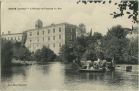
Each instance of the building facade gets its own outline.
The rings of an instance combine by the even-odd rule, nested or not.
[[[2,38],[8,40],[12,40],[10,41],[17,42],[15,41],[20,42],[22,41],[22,33],[12,33],[8,32],[8,34],[2,34]]]
[[[49,48],[54,51],[54,54],[55,52],[58,56],[61,47],[63,47],[61,46],[67,44],[71,44],[71,42],[75,40],[76,36],[76,26],[71,24],[65,23],[62,23],[58,24],[52,24],[48,26],[44,27],[36,27],[35,29],[31,29],[26,31],[27,35],[27,39],[25,45],[31,52],[35,52],[37,49],[41,49],[43,46],[47,46],[45,47]],[[35,26],[37,26],[36,24]]]
[[[43,27],[43,24],[41,20],[37,20],[35,23],[35,28],[33,29],[26,30],[22,33],[18,33],[12,34],[10,33],[6,34],[2,34],[2,38],[8,40],[17,41],[22,42],[20,41],[24,40],[24,33],[26,33],[26,38],[25,45],[31,52],[35,52],[37,49],[41,49],[44,46],[50,49],[55,52],[58,56],[60,51],[60,50],[62,46],[62,45],[69,44],[67,45],[72,45],[72,41],[74,41],[76,39],[77,27],[76,25],[68,24],[68,23],[52,24],[48,26]]]

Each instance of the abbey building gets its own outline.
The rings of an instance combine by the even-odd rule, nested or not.
[[[58,55],[61,47],[66,44],[71,44],[72,41],[74,41],[77,35],[76,35],[77,30],[77,26],[75,25],[70,24],[66,23],[54,24],[52,24],[48,26],[43,27],[43,24],[41,20],[37,20],[35,24],[35,28],[34,29],[30,29],[23,32],[26,33],[26,38],[25,45],[31,52],[35,52],[37,49],[41,49],[43,46],[47,46],[46,47],[51,49],[52,50]],[[2,37],[5,39],[15,41],[22,41],[23,39],[22,40],[23,36],[23,33],[18,33],[14,34],[8,33],[10,34],[2,34]]]

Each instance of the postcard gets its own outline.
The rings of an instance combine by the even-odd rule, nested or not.
[[[0,12],[1,16],[0,20],[1,24],[1,39],[0,43],[1,49],[0,55],[1,63],[1,90],[4,91],[138,91],[138,66],[139,68],[138,59],[138,21],[138,0],[2,0],[0,3]]]

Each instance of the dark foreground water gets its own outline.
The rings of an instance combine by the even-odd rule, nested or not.
[[[2,77],[2,85],[1,83],[2,90],[7,91],[49,91],[47,90],[56,91],[67,91],[71,90],[90,91],[137,91],[138,87],[138,80],[137,65],[134,66],[133,69],[136,69],[132,72],[128,72],[120,70],[117,70],[113,72],[97,73],[82,73],[75,70],[71,69],[66,65],[59,62],[54,62],[46,65],[41,65],[21,66],[16,66],[9,69],[7,71]]]

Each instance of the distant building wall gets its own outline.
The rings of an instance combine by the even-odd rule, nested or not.
[[[11,34],[2,34],[2,38],[8,40],[10,40],[14,42],[16,41],[21,42],[22,40],[22,33],[11,33],[13,34],[9,33]]]
[[[43,46],[47,46],[46,47],[51,49],[55,53],[58,55],[59,55],[60,50],[62,46],[63,45],[68,44],[66,45],[71,45],[72,47],[73,40],[74,42],[77,36],[77,27],[74,25],[66,23],[54,24],[52,24],[48,26],[44,27],[42,25],[44,24],[39,20],[35,22],[35,27],[34,29],[30,29],[23,32],[27,34],[26,38],[25,45],[31,52],[35,52],[37,49],[41,49]],[[23,39],[23,33],[10,33],[10,32],[7,34],[2,34],[2,38],[8,40],[17,41],[21,42]]]
[[[58,56],[61,47],[63,47],[61,46],[66,44],[64,43],[69,44],[71,44],[71,41],[74,41],[76,37],[76,26],[71,24],[63,23],[59,24],[53,24],[49,26],[41,28],[29,30],[25,31],[27,32],[27,39],[25,44],[27,48],[30,48],[28,49],[32,52],[34,52],[38,49],[40,49],[44,46],[48,47],[49,48],[54,51],[54,54],[55,52]]]

